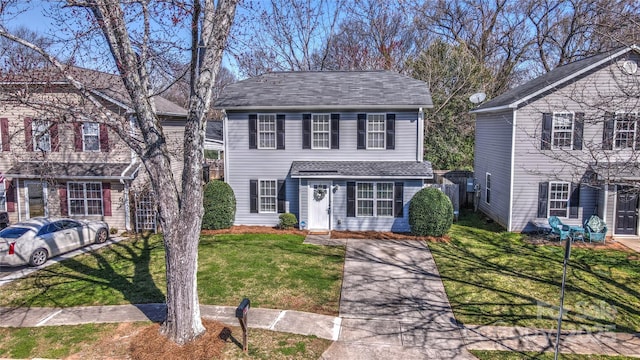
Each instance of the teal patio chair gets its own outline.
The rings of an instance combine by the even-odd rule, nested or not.
[[[551,228],[551,234],[555,234],[559,236],[559,240],[561,241],[565,240],[569,238],[571,232],[570,230],[570,226],[562,223],[560,219],[556,216],[552,216],[547,219]]]
[[[584,226],[585,232],[590,241],[602,241],[604,245],[606,239],[607,227],[605,222],[600,218],[596,215],[592,215],[585,223]]]

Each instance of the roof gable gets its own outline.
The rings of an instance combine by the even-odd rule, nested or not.
[[[267,109],[271,108],[280,109],[313,108],[317,109],[398,108],[428,108],[433,106],[427,83],[390,71],[299,71],[297,72],[274,72],[248,79],[226,86],[221,95],[215,102],[215,107],[230,110]]]
[[[506,92],[479,106],[472,110],[471,113],[477,113],[498,111],[508,109],[515,109],[524,103],[533,98],[548,91],[555,89],[577,77],[582,75],[631,51],[640,52],[640,48],[634,45],[627,47],[619,48],[611,51],[596,55],[558,67],[549,72],[527,82]]]
[[[90,91],[94,94],[120,107],[131,110],[131,99],[120,76],[99,71],[72,66],[68,66],[66,70],[70,76],[79,81]],[[6,78],[1,81],[8,84],[36,83],[68,85],[70,83],[66,77],[58,71],[46,68],[39,70],[34,70],[28,74],[16,75]],[[153,96],[156,109],[159,115],[176,116],[187,116],[187,110],[182,107],[159,95]]]

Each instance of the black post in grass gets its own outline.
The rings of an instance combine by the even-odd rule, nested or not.
[[[568,262],[570,255],[572,238],[568,237],[566,241],[565,253],[564,257],[563,266],[563,273],[561,289],[561,294],[560,303],[559,314],[555,347],[555,351],[554,360],[558,360],[559,351],[559,347],[561,332],[561,328],[563,312],[563,307],[565,290],[566,274]]]

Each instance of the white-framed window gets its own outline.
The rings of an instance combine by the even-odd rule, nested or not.
[[[615,118],[615,126],[614,145],[616,149],[635,148],[636,131],[637,116],[635,113],[616,113]]]
[[[68,203],[69,215],[74,216],[103,215],[102,183],[85,182],[87,183],[77,182],[67,182],[68,192]]]
[[[366,138],[367,149],[385,149],[386,125],[386,114],[367,114],[367,131]]]
[[[50,126],[50,122],[46,120],[35,119],[32,123],[33,149],[36,151],[44,151],[51,152],[51,136],[49,130]]]
[[[258,191],[259,197],[259,213],[277,213],[277,180],[259,180],[259,187]]]
[[[491,174],[487,172],[486,174],[485,181],[485,202],[488,204],[490,204],[491,198]]]
[[[394,189],[394,183],[390,182],[360,182],[356,184],[356,216],[361,217],[371,217],[375,216],[380,217],[393,217]]]
[[[0,211],[7,211],[6,200],[6,190],[5,181],[3,180],[1,181],[0,182]]]
[[[312,137],[312,149],[329,149],[331,144],[330,143],[330,126],[331,128],[330,114],[313,114],[311,123]]]
[[[549,195],[548,199],[549,203],[548,210],[549,208],[549,216],[567,217],[569,208],[570,183],[566,182],[549,182]]]
[[[553,112],[552,139],[552,148],[557,149],[572,149],[573,140],[574,114],[571,112]]]
[[[258,114],[257,124],[258,132],[258,149],[276,149],[276,114]]]
[[[90,122],[84,122],[82,126],[83,146],[83,151],[100,151],[100,127],[98,123]]]

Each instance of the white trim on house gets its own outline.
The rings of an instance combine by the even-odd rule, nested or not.
[[[486,113],[509,109],[516,109],[523,103],[527,102],[529,100],[555,88],[577,77],[594,69],[603,64],[632,50],[640,51],[640,48],[635,45],[632,45],[612,54],[598,62],[583,68],[575,72],[570,75],[550,84],[545,87],[505,105],[485,109],[471,110],[470,113]]]
[[[512,136],[511,143],[510,166],[510,185],[508,197],[509,197],[508,213],[507,226],[507,231],[512,232],[513,216],[513,193],[514,185],[515,163],[515,149],[516,141],[517,125],[516,121],[517,117],[517,110],[513,110],[512,115]]]
[[[428,109],[433,108],[433,105],[421,105],[417,104],[413,105],[402,105],[386,104],[364,105],[358,104],[360,105],[327,105],[305,106],[298,106],[300,105],[290,106],[264,105],[248,106],[218,107],[215,108],[219,109],[227,109],[235,111],[262,111],[272,109],[279,111],[302,111],[306,112],[313,111],[331,111],[335,112],[338,111],[361,110],[413,110],[421,108],[426,108]]]
[[[422,106],[418,111],[418,115],[417,122],[418,120],[417,140],[418,138],[417,144],[416,161],[420,162],[424,161],[424,114]]]

